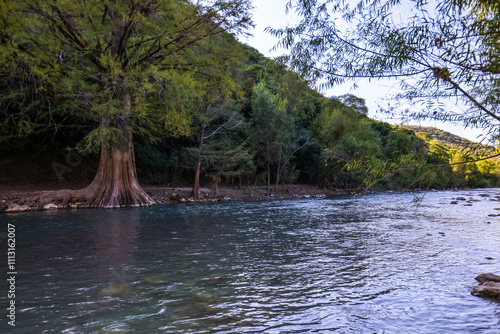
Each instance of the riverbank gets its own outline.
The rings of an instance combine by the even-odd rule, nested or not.
[[[192,197],[192,188],[183,186],[156,186],[146,185],[142,188],[159,204],[169,204],[199,202],[242,201],[257,201],[301,198],[324,197],[336,195],[353,194],[359,192],[355,190],[330,190],[309,185],[295,184],[297,185],[280,186],[275,192],[272,187],[269,192],[265,186],[231,187],[220,187],[217,194],[210,188],[200,188],[200,199],[195,201]],[[65,186],[50,184],[44,185],[0,185],[0,212],[4,211],[8,208],[10,203],[15,203],[21,199],[32,196],[39,192],[48,190],[75,189],[83,188],[85,185],[77,185]],[[54,209],[58,206],[54,204]]]
[[[348,191],[342,190],[330,190],[308,185],[289,185],[285,187],[278,187],[277,192],[272,189],[268,191],[265,186],[255,186],[236,188],[238,187],[221,187],[216,195],[211,188],[200,188],[200,199],[195,202],[233,201],[255,201],[302,198],[319,197],[348,194],[355,194],[355,190]],[[157,203],[166,204],[194,202],[190,187],[165,187],[145,186],[144,189]]]

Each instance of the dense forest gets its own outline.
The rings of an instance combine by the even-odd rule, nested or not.
[[[134,195],[134,176],[143,184],[193,186],[193,198],[198,199],[200,186],[216,189],[221,186],[264,186],[271,192],[296,182],[331,189],[394,189],[476,187],[500,186],[500,161],[484,158],[494,153],[493,149],[474,150],[470,142],[454,137],[445,142],[434,135],[441,131],[397,126],[370,119],[363,99],[353,95],[326,97],[315,91],[307,80],[278,61],[266,58],[253,48],[238,42],[232,30],[248,24],[240,7],[197,7],[187,2],[161,1],[167,8],[160,14],[153,13],[156,9],[122,3],[123,8],[112,8],[99,2],[92,7],[72,8],[71,2],[61,1],[56,9],[32,4],[24,21],[2,27],[0,70],[2,124],[0,128],[0,183],[5,184],[58,184],[62,187],[91,185],[81,193],[53,194],[46,202],[84,201],[89,206],[145,205],[150,203],[146,195]],[[118,169],[130,170],[131,188],[106,179]],[[117,198],[95,196],[97,186],[108,182],[119,194]],[[2,6],[2,15],[12,14],[16,7]],[[161,15],[171,15],[169,24],[156,22]],[[120,21],[124,12],[133,33]],[[129,162],[117,164],[117,151]],[[97,27],[88,25],[95,18]]]

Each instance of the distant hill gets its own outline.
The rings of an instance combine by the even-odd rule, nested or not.
[[[427,133],[434,139],[438,141],[442,145],[446,147],[455,149],[460,150],[464,150],[469,153],[472,153],[472,155],[479,156],[483,157],[488,156],[495,154],[495,148],[491,146],[478,143],[466,139],[443,130],[438,129],[433,127],[427,127],[411,125],[404,125],[403,127],[413,130],[415,133],[419,132],[423,132]],[[499,161],[500,161],[499,156],[493,159]]]
[[[424,132],[429,134],[433,139],[438,140],[442,144],[451,147],[456,148],[485,147],[480,144],[466,139],[443,130],[438,129],[434,127],[429,127],[410,125],[404,125],[405,128],[413,130],[415,133],[420,132]]]

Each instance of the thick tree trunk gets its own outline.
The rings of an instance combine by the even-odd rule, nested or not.
[[[65,207],[72,202],[80,207],[91,208],[113,208],[147,206],[156,203],[139,185],[135,166],[135,158],[133,148],[132,136],[126,119],[128,112],[131,108],[131,102],[132,94],[131,90],[123,90],[120,100],[121,104],[121,124],[113,124],[118,127],[120,133],[110,142],[102,145],[98,169],[95,177],[89,186],[79,190],[71,190],[67,189],[54,191],[46,191],[21,200],[21,203],[30,203],[32,207],[40,208],[49,203],[53,203],[61,207]]]
[[[154,200],[141,188],[138,182],[135,166],[135,161],[131,136],[127,134],[126,138],[122,138],[101,149],[100,160],[96,175],[90,185],[80,190],[73,190],[67,189],[43,192],[22,200],[21,203],[31,203],[30,206],[41,208],[48,203],[52,203],[64,208],[70,204],[76,204],[80,207],[85,208],[109,208],[130,207],[147,206],[156,204]]]
[[[113,143],[108,147],[102,147],[98,170],[94,179],[89,186],[81,190],[87,194],[87,201],[82,205],[85,207],[94,207],[115,208],[123,206],[135,207],[140,206],[147,206],[156,203],[151,198],[140,186],[138,182],[135,166],[135,159],[133,149],[132,139],[130,135]]]

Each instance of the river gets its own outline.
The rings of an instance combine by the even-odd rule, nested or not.
[[[473,296],[469,293],[477,283],[473,278],[484,271],[500,274],[500,216],[491,216],[500,213],[500,188],[408,194],[386,194],[260,202],[227,202],[212,204],[184,204],[135,209],[47,211],[0,215],[2,254],[6,253],[8,233],[7,224],[15,227],[15,298],[8,297],[4,280],[0,302],[1,308],[0,333],[367,333],[500,333],[500,304]],[[15,328],[9,325],[6,308],[11,300],[15,300]],[[457,196],[473,201],[450,204]],[[0,270],[7,274],[7,255]]]

